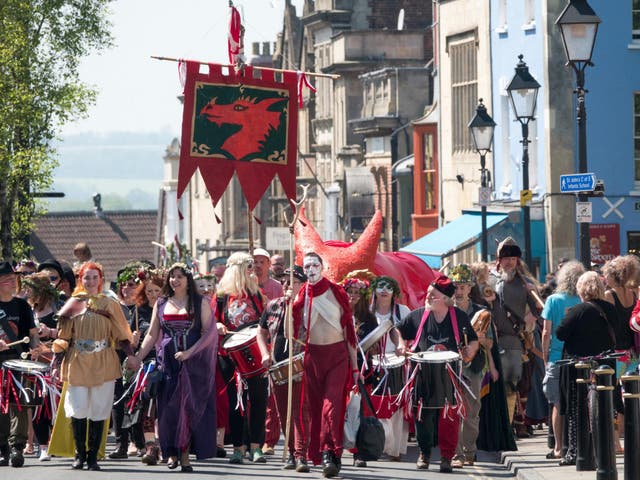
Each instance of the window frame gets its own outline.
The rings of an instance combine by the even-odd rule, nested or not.
[[[449,39],[447,47],[450,61],[451,97],[451,146],[453,154],[474,151],[473,141],[468,126],[468,122],[474,115],[478,97],[478,44],[476,32],[471,32]]]

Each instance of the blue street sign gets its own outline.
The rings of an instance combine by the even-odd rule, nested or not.
[[[560,191],[563,193],[588,192],[594,190],[596,183],[596,177],[594,173],[581,173],[577,174],[560,175]]]

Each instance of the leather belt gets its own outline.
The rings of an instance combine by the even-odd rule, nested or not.
[[[82,340],[75,340],[74,345],[76,349],[79,353],[96,353],[101,351],[108,347],[109,344],[107,340]]]

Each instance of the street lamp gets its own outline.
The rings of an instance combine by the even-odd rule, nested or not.
[[[480,156],[481,174],[481,187],[479,195],[479,202],[481,206],[481,219],[482,225],[481,248],[481,258],[483,262],[488,262],[488,256],[486,210],[488,191],[488,171],[485,166],[486,158],[486,154],[491,151],[491,147],[496,124],[488,113],[483,103],[483,99],[480,97],[475,116],[468,124],[475,147],[476,151]]]
[[[529,189],[529,156],[528,152],[529,136],[529,122],[534,120],[538,91],[540,85],[529,72],[529,68],[523,60],[524,55],[520,54],[518,63],[515,69],[515,75],[508,86],[507,90],[514,113],[522,128],[522,138],[521,143],[523,144],[522,173],[523,179],[520,199],[523,223],[525,262],[528,268],[532,269],[530,219],[530,210],[529,203],[531,196]]]
[[[587,173],[588,169],[587,158],[586,117],[584,79],[584,71],[587,65],[592,65],[591,60],[600,19],[589,5],[586,0],[570,0],[556,21],[561,33],[564,48],[568,63],[573,69],[576,74],[576,90],[577,100],[576,117],[578,125],[578,173]],[[579,240],[580,250],[580,260],[588,270],[591,266],[591,257],[589,231],[589,224],[582,222],[580,226]],[[578,194],[578,202],[587,202],[587,195],[583,192]]]

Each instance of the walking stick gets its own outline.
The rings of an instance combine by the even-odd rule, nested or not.
[[[285,441],[283,451],[283,462],[286,462],[288,451],[288,444],[290,436],[291,424],[292,394],[292,390],[293,376],[292,372],[293,356],[293,348],[294,340],[297,340],[293,331],[293,323],[292,310],[293,298],[289,298],[287,303],[286,314],[285,336],[287,337],[288,345],[288,384],[287,411],[285,431]],[[300,201],[292,201],[292,208],[294,212],[293,219],[290,221],[285,211],[283,212],[284,218],[289,228],[290,237],[289,248],[290,259],[289,272],[289,283],[290,289],[293,284],[294,252],[294,227],[299,218],[300,208],[306,199],[309,186],[307,183],[301,186],[303,193]]]

